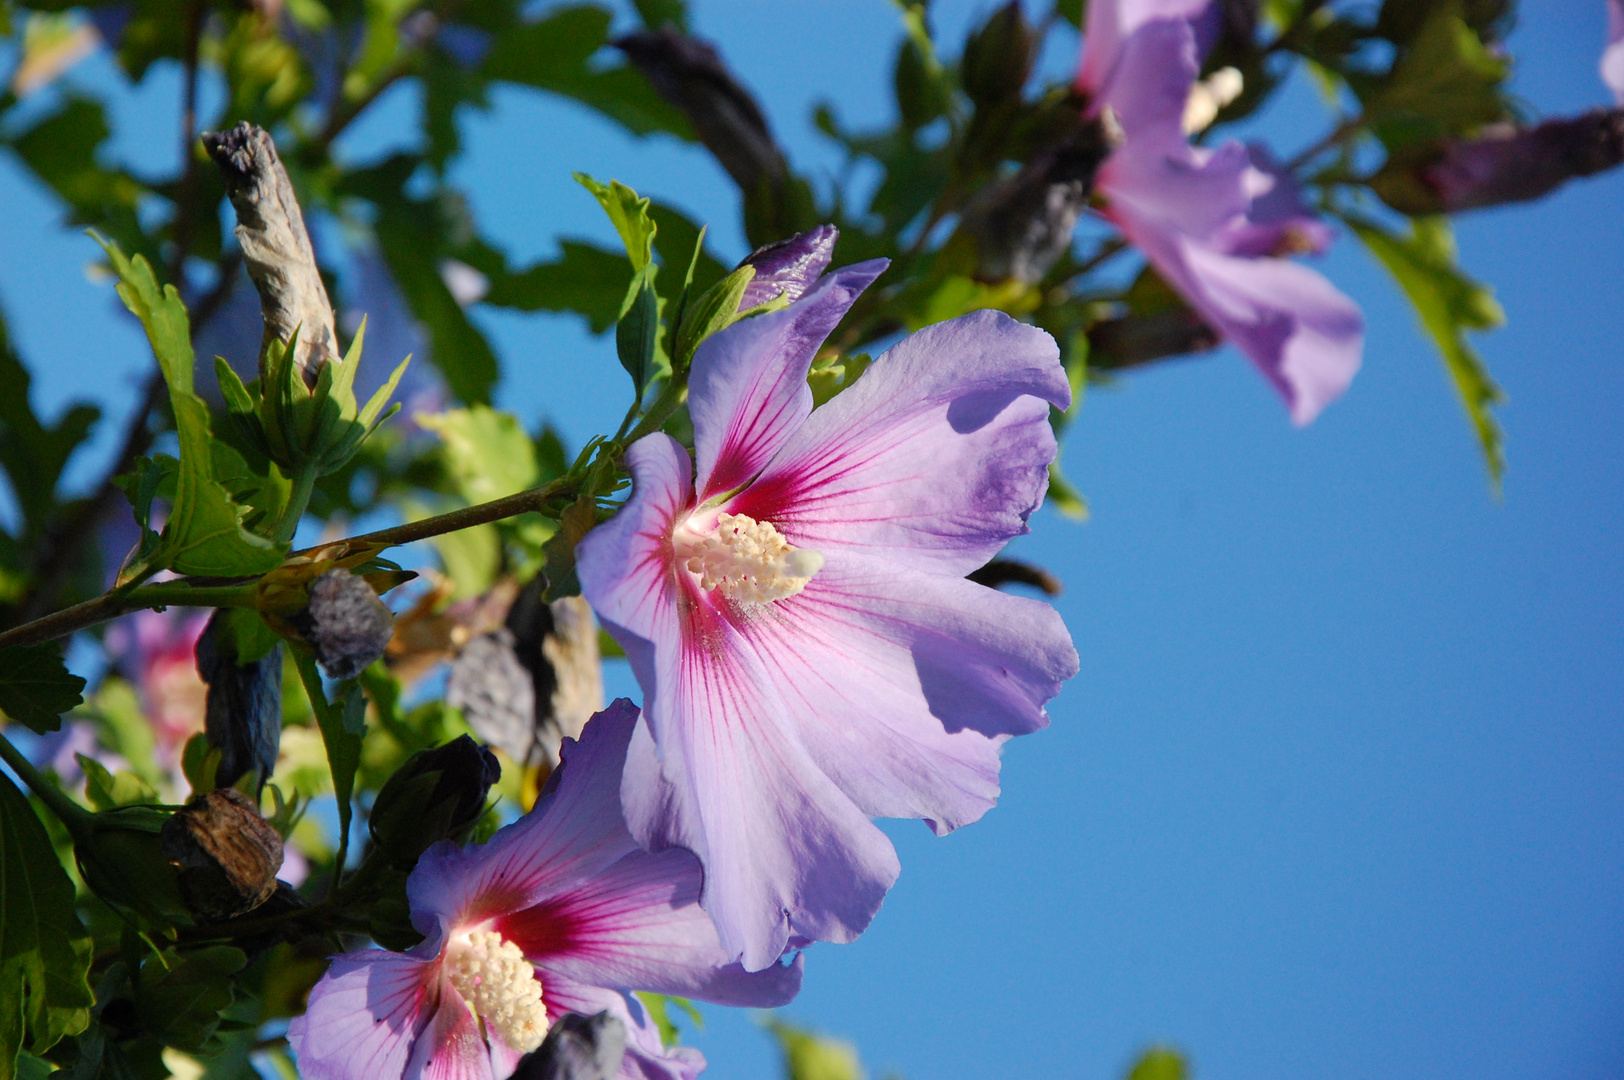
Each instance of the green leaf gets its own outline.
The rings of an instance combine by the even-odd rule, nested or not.
[[[634,5],[645,25],[651,29],[658,29],[663,26],[669,24],[684,32],[688,30],[688,15],[685,0],[634,0]]]
[[[470,503],[486,502],[525,490],[538,482],[539,473],[534,444],[515,416],[483,405],[417,416],[419,426],[436,433],[442,441],[442,455],[447,471],[461,496]]]
[[[661,97],[640,73],[626,65],[600,68],[590,61],[608,42],[612,18],[608,9],[584,4],[563,7],[549,12],[545,18],[502,29],[482,66],[486,78],[518,83],[554,92],[590,106],[639,136],[662,131],[692,142],[694,137],[685,115]]]
[[[328,700],[314,656],[295,650],[293,656],[322,736],[339,810],[341,847],[349,835],[355,777],[360,765],[362,743],[365,731],[365,698],[358,683],[353,681],[339,685],[340,699],[336,702]]]
[[[1464,21],[1464,0],[1450,0],[1434,8],[1385,81],[1364,95],[1364,105],[1374,131],[1390,149],[1449,134],[1464,134],[1503,118],[1508,110],[1499,88],[1509,73],[1509,60],[1486,49],[1478,34]]]
[[[585,173],[577,172],[571,175],[596,197],[620,235],[634,270],[639,272],[651,263],[657,227],[650,214],[650,200],[618,181],[612,180],[608,186],[604,186]]]
[[[789,1080],[863,1080],[864,1075],[855,1047],[848,1042],[821,1037],[807,1030],[776,1020],[769,1020],[765,1026],[776,1037],[783,1055],[785,1077]]]
[[[86,778],[86,796],[97,810],[110,810],[121,806],[136,805],[156,805],[159,800],[153,788],[134,773],[122,770],[115,775],[98,761],[83,754],[74,754]]]
[[[4,467],[23,517],[25,537],[40,537],[57,505],[55,493],[67,460],[88,437],[101,414],[96,407],[80,404],[71,407],[51,426],[42,423],[29,405],[31,376],[11,346],[5,323],[0,319],[0,467]]]
[[[1185,1080],[1188,1074],[1187,1064],[1183,1056],[1173,1050],[1163,1047],[1155,1047],[1146,1052],[1135,1064],[1128,1075],[1128,1080]]]
[[[632,272],[622,256],[584,242],[561,240],[561,256],[554,261],[535,264],[521,271],[491,278],[491,287],[483,302],[487,304],[524,311],[568,311],[583,315],[594,333],[601,333],[616,323]]]
[[[633,380],[636,396],[640,399],[656,372],[661,328],[659,314],[660,302],[654,287],[653,263],[649,263],[638,270],[628,291],[616,329],[616,344],[619,360]]]
[[[247,965],[247,956],[241,949],[220,945],[182,952],[169,949],[143,962],[136,997],[136,1012],[144,1027],[170,1045],[193,1051],[203,1050],[221,1023],[221,1014],[234,1000],[232,977]]]
[[[384,215],[375,227],[379,248],[396,283],[415,316],[429,332],[431,361],[442,373],[451,392],[464,403],[488,403],[500,373],[498,360],[488,341],[451,293],[437,269],[437,261],[424,257],[422,232],[411,221],[393,215]]]
[[[215,477],[213,443],[207,406],[193,391],[193,354],[186,311],[173,285],[160,288],[145,257],[127,258],[114,244],[102,243],[121,282],[116,289],[127,307],[141,321],[168,385],[180,443],[180,466],[174,503],[152,562],[181,573],[223,577],[247,576],[266,572],[281,564],[284,548],[246,530],[242,524],[249,508],[237,505]]]
[[[94,1000],[87,978],[94,947],[75,910],[75,887],[61,866],[48,834],[24,795],[0,772],[0,1080],[13,1080],[18,1074],[18,1052],[25,1047],[34,1054],[43,1053],[63,1038],[83,1031],[89,1023],[89,1009]]]
[[[98,150],[111,133],[101,103],[73,96],[59,108],[10,141],[13,150],[34,173],[72,208],[74,222],[101,226],[127,242],[142,236],[135,215],[136,205],[145,193],[142,186],[126,174],[103,168],[97,161]]]
[[[681,1031],[670,1015],[673,1008],[682,1012],[694,1023],[696,1029],[702,1030],[704,1025],[703,1016],[695,1005],[686,998],[647,992],[635,992],[635,996],[643,1003],[660,1034],[662,1044],[669,1049],[680,1042]]]
[[[1464,274],[1456,264],[1456,253],[1449,222],[1442,217],[1414,219],[1410,237],[1398,236],[1369,221],[1349,216],[1344,218],[1365,245],[1390,272],[1411,301],[1423,325],[1436,344],[1475,431],[1494,487],[1498,490],[1504,469],[1502,433],[1489,408],[1505,399],[1466,337],[1464,331],[1493,329],[1504,322],[1504,314],[1489,288]]]
[[[0,713],[40,734],[56,731],[60,726],[60,716],[81,704],[85,680],[68,672],[56,643],[42,643],[37,645],[15,646],[0,650]]]
[[[755,274],[754,266],[746,265],[739,268],[704,292],[685,313],[682,325],[678,328],[674,368],[684,370],[700,344],[713,333],[730,325],[740,317],[739,305],[747,288]]]

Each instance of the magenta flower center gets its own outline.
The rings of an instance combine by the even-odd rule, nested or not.
[[[724,597],[740,603],[761,604],[785,599],[801,592],[825,561],[818,551],[793,547],[773,524],[741,514],[720,513],[713,529],[697,528],[693,518],[679,525],[672,536],[677,563],[698,577],[699,586],[706,591],[719,589]]]
[[[477,1017],[509,1047],[521,1053],[531,1052],[540,1046],[548,1030],[548,1021],[542,993],[542,986],[533,966],[517,946],[494,931],[474,931],[455,939],[446,952],[446,973],[451,983]]]

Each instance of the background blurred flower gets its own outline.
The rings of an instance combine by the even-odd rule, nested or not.
[[[1210,150],[1189,145],[1185,117],[1199,69],[1198,40],[1214,9],[1204,0],[1099,0],[1091,5],[1076,86],[1090,97],[1092,111],[1105,110],[1121,131],[1121,143],[1098,172],[1097,190],[1107,201],[1105,213],[1187,303],[1254,362],[1285,400],[1296,423],[1307,424],[1346,388],[1360,365],[1364,320],[1357,306],[1314,271],[1277,255],[1322,248],[1325,234],[1304,229],[1307,216],[1275,168],[1257,169],[1247,149],[1233,140]],[[1299,238],[1295,245],[1283,245],[1289,229]]]

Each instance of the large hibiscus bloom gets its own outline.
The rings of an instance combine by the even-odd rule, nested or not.
[[[1294,185],[1267,162],[1263,169],[1243,144],[1232,141],[1211,149],[1191,146],[1183,124],[1199,68],[1200,44],[1215,31],[1216,6],[1208,0],[1095,0],[1091,3],[1075,86],[1089,96],[1092,111],[1108,110],[1123,139],[1099,171],[1095,189],[1105,198],[1105,214],[1202,318],[1241,350],[1284,398],[1296,423],[1305,425],[1346,389],[1360,365],[1364,322],[1358,307],[1314,270],[1281,256],[1324,247],[1329,235],[1297,206]],[[1261,248],[1259,241],[1273,235],[1280,242],[1272,249]]]
[[[701,868],[691,853],[675,850],[649,855],[626,832],[619,805],[620,777],[638,711],[622,699],[587,724],[578,743],[566,739],[558,779],[530,813],[497,833],[488,844],[461,849],[447,840],[426,851],[407,882],[413,922],[426,939],[407,954],[372,949],[339,957],[311,993],[307,1012],[291,1024],[288,1037],[305,1080],[502,1080],[512,1073],[521,1055],[538,1048],[550,1025],[566,1012],[591,1015],[607,1010],[628,1027],[628,1049],[620,1074],[628,1080],[691,1080],[705,1064],[696,1049],[667,1049],[632,990],[673,994],[731,1005],[778,1006],[791,1000],[801,984],[801,961],[752,974],[727,961],[710,919],[698,905]]]
[[[698,475],[682,445],[660,433],[628,450],[634,492],[620,514],[585,537],[577,553],[582,590],[626,650],[647,701],[629,755],[622,797],[632,834],[651,851],[686,846],[705,862],[704,905],[716,920],[724,949],[754,971],[800,940],[850,941],[866,927],[900,869],[893,849],[870,815],[925,818],[939,834],[978,819],[997,799],[1000,743],[1046,725],[1044,706],[1079,664],[1059,615],[1042,602],[998,593],[963,579],[1019,534],[1043,496],[1056,445],[1048,421],[1050,405],[1066,406],[1070,392],[1051,337],[995,311],[982,311],[917,332],[877,359],[855,385],[814,411],[806,377],[817,348],[885,263],[874,261],[830,274],[784,310],[748,319],[708,339],[694,359],[689,385]]]

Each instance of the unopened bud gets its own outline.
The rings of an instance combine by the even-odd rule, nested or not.
[[[572,1013],[565,1014],[553,1025],[541,1046],[521,1059],[513,1075],[513,1080],[612,1080],[619,1075],[627,1039],[626,1029],[622,1022],[605,1011],[590,1017]]]
[[[1070,247],[1075,226],[1088,200],[1096,172],[1112,150],[1112,140],[1103,115],[1090,120],[1078,116],[1067,131],[1035,153],[1017,174],[986,188],[973,199],[961,218],[960,231],[974,242],[977,259],[976,276],[987,281],[1016,280],[1030,284],[1040,281]]]
[[[277,889],[276,875],[283,861],[283,838],[261,815],[252,801],[234,789],[223,788],[199,796],[169,818],[161,832],[161,851],[177,874],[181,893],[191,911],[208,922],[238,916],[263,904]]]
[[[353,678],[384,655],[393,630],[393,614],[365,579],[344,569],[326,571],[309,585],[309,606],[291,620],[315,651],[318,661],[330,677],[341,680]]]
[[[228,786],[251,770],[257,770],[262,784],[273,772],[279,749],[281,729],[282,653],[279,644],[263,657],[247,663],[238,663],[237,647],[227,611],[219,610],[211,617],[196,645],[197,670],[207,687],[204,735],[211,746],[219,749],[221,756],[215,779],[217,785]]]
[[[979,106],[989,106],[1019,95],[1030,74],[1035,54],[1035,38],[1021,8],[1020,0],[1011,0],[995,12],[967,41],[960,66],[961,84],[969,97]]]
[[[662,97],[686,114],[701,142],[707,147],[743,191],[751,192],[764,180],[779,181],[787,172],[787,164],[770,131],[764,114],[749,91],[731,74],[715,47],[668,25],[657,30],[632,33],[614,41]]]
[[[500,778],[500,765],[491,751],[465,735],[439,747],[414,754],[387,780],[374,801],[368,825],[374,841],[399,867],[411,866],[427,847],[443,839],[462,840],[484,812],[490,787]]]
[[[815,283],[830,263],[838,234],[836,226],[826,224],[759,248],[740,264],[754,267],[755,275],[745,288],[738,310],[745,311],[778,299],[786,303],[795,301]]]
[[[1473,139],[1446,139],[1423,157],[1405,156],[1392,159],[1372,179],[1373,190],[1392,207],[1411,216],[1451,213],[1540,198],[1572,179],[1587,176],[1624,163],[1624,110],[1595,110],[1576,117],[1550,120],[1529,129],[1497,124]]]

